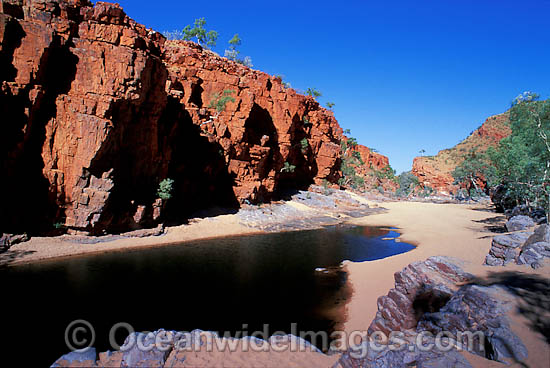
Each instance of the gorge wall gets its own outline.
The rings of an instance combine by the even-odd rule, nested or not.
[[[0,102],[1,124],[0,167],[4,179],[1,184],[0,232],[45,231],[57,223],[74,230],[95,233],[123,231],[149,225],[158,220],[160,208],[164,217],[177,221],[197,210],[211,206],[236,207],[241,203],[266,201],[281,195],[288,190],[324,182],[336,183],[340,176],[340,140],[343,134],[332,112],[321,107],[315,100],[284,87],[280,79],[227,60],[190,42],[170,41],[130,19],[118,5],[98,2],[95,6],[86,0],[3,0],[0,4]],[[175,179],[173,197],[166,205],[159,200],[156,192],[159,182],[166,178]],[[220,114],[210,105],[215,96],[225,90],[235,99]],[[286,163],[294,166],[295,170],[284,170]]]
[[[447,193],[454,193],[459,188],[453,184],[454,180],[452,173],[456,167],[462,163],[467,154],[474,150],[480,153],[485,152],[490,146],[495,146],[504,138],[511,134],[511,130],[509,126],[509,117],[508,112],[490,117],[477,129],[470,134],[466,139],[454,147],[440,151],[437,155],[433,156],[416,157],[413,162],[412,173],[418,178],[421,185],[425,187],[428,186],[440,192]]]

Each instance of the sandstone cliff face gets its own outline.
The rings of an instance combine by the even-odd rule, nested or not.
[[[413,162],[412,173],[417,176],[421,185],[430,187],[444,193],[454,193],[459,188],[453,184],[454,180],[452,173],[456,167],[462,163],[466,155],[473,149],[480,153],[484,152],[491,146],[495,146],[504,138],[510,135],[511,131],[508,123],[509,115],[506,113],[490,117],[476,130],[462,142],[452,148],[441,151],[435,156],[416,157]]]
[[[368,171],[369,169],[380,170],[386,168],[389,164],[389,158],[379,153],[373,151],[369,148],[365,146],[361,145],[357,145],[355,150],[359,152],[365,164],[363,167],[363,171]]]
[[[131,20],[118,5],[99,2],[94,6],[86,0],[3,0],[0,15],[0,111],[2,115],[0,165],[4,178],[0,192],[2,196],[1,226],[11,231],[29,231],[29,224],[39,224],[45,230],[58,221],[73,229],[92,232],[126,230],[152,223],[162,205],[157,200],[156,189],[163,178],[175,179],[174,195],[164,212],[176,219],[196,209],[214,205],[235,206],[240,202],[268,200],[286,189],[323,181],[335,182],[339,179],[340,141],[342,132],[331,112],[321,108],[317,102],[283,87],[280,80],[229,61],[190,43],[168,42],[160,35]],[[229,89],[235,99],[219,116],[209,105],[213,95]],[[293,173],[283,169],[286,162],[296,167]]]
[[[391,178],[386,175],[386,170],[390,169],[389,158],[379,153],[373,151],[367,147],[359,144],[352,150],[359,153],[364,164],[355,166],[356,174],[364,179],[365,183],[365,190],[368,191],[380,190],[394,192],[399,188],[398,184]]]

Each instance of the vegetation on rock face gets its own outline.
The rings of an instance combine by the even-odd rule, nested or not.
[[[382,179],[394,179],[396,173],[394,169],[389,165],[386,166],[380,170],[374,170],[374,174],[377,178]]]
[[[296,167],[296,166],[289,163],[290,162],[285,162],[283,168],[281,168],[281,172],[284,173],[293,173],[295,171]]]
[[[413,193],[419,185],[419,181],[417,177],[410,171],[404,172],[397,176],[397,180],[399,185],[399,187],[396,192],[396,195],[402,197],[406,197]]]
[[[157,192],[158,197],[162,199],[163,200],[169,200],[172,196],[174,180],[169,178],[166,178],[159,183],[159,186]]]
[[[516,98],[510,113],[512,135],[502,140],[496,149],[490,149],[486,154],[494,166],[494,172],[490,172],[490,184],[502,184],[506,190],[506,196],[517,204],[526,204],[530,207],[537,208],[546,208],[548,214],[550,205],[550,117],[550,100],[537,101],[538,96],[531,93],[524,93]]]
[[[485,154],[470,153],[464,162],[452,173],[456,181],[469,189],[477,189],[478,183],[485,182],[490,186],[499,185],[504,191],[507,201],[517,205],[525,204],[532,208],[546,208],[547,214],[550,210],[550,100],[538,101],[538,96],[530,92],[525,92],[514,99],[510,113],[510,126],[512,131],[511,135],[501,140],[497,147],[490,147]]]
[[[301,151],[304,155],[306,153],[308,148],[309,148],[309,143],[306,137],[300,141]]]
[[[235,100],[235,98],[231,96],[235,91],[227,89],[228,90],[225,90],[221,93],[215,93],[212,97],[209,106],[209,108],[214,108],[218,114],[224,111],[227,104],[227,103],[236,101]]]
[[[455,181],[454,184],[458,184],[461,188],[465,189],[468,196],[475,197],[482,193],[480,185],[482,183],[492,176],[493,167],[488,159],[486,154],[480,154],[475,150],[471,150],[462,163],[458,165],[452,173],[452,175]]]
[[[348,186],[354,189],[363,189],[365,184],[364,178],[358,175],[356,171],[356,166],[364,163],[359,153],[353,149],[357,146],[357,139],[348,136],[347,140],[343,139],[341,142],[341,164],[342,178],[339,179],[339,185],[346,187]],[[346,130],[345,133],[350,135],[350,130]]]
[[[280,79],[282,85],[286,88],[292,88],[291,84],[288,82],[284,81],[284,78],[286,78],[282,75],[274,75],[274,78],[276,78]]]

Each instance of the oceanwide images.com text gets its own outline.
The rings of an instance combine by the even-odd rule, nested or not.
[[[326,332],[299,331],[297,323],[291,324],[290,334],[280,331],[271,332],[269,324],[264,324],[262,331],[248,331],[248,325],[243,323],[242,330],[231,333],[225,333],[221,336],[215,332],[196,330],[190,332],[162,331],[136,333],[133,327],[128,323],[120,322],[111,327],[108,338],[112,349],[124,352],[135,349],[146,352],[154,350],[161,351],[175,350],[180,351],[199,352],[204,351],[209,352],[216,351],[245,352],[249,351],[268,352],[342,351],[350,348],[349,354],[358,359],[364,358],[369,350],[380,351],[386,350],[433,351],[445,352],[454,349],[460,351],[483,352],[485,336],[481,331],[454,332],[442,331],[436,334],[426,331],[415,333],[407,333],[400,331],[393,331],[388,334],[379,331],[369,334],[365,331],[335,331],[330,334]],[[84,320],[75,320],[68,325],[65,331],[65,343],[71,351],[83,351],[93,346],[96,340],[95,330],[92,324]],[[128,336],[121,346],[117,341],[116,336],[123,334]]]

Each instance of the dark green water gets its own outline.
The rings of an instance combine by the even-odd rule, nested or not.
[[[117,322],[129,322],[136,331],[150,331],[162,328],[181,331],[190,331],[196,328],[223,332],[241,330],[244,323],[250,332],[262,329],[265,323],[271,324],[269,330],[290,332],[291,323],[297,323],[300,331],[333,331],[337,324],[344,322],[337,310],[346,303],[345,273],[338,268],[343,260],[362,261],[375,260],[410,251],[413,245],[382,239],[400,236],[396,232],[386,229],[367,227],[333,227],[328,229],[207,240],[143,250],[96,255],[0,269],[3,293],[2,344],[4,351],[34,366],[48,366],[68,350],[64,341],[65,328],[74,319],[85,319],[94,326],[98,351],[109,350],[108,336],[110,328]],[[315,271],[322,267],[336,267],[327,273]],[[117,336],[120,344],[125,336]]]

